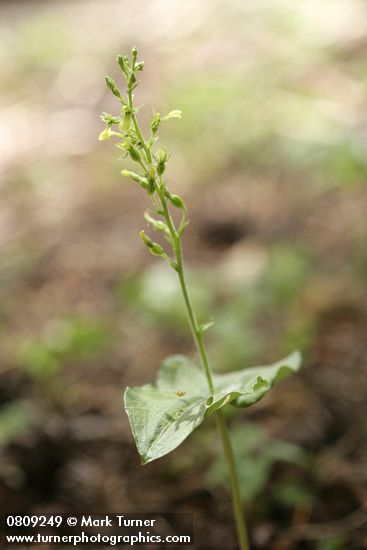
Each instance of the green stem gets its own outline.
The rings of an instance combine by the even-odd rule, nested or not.
[[[130,115],[133,122],[134,127],[139,140],[145,152],[147,158],[148,164],[152,164],[152,158],[151,153],[145,142],[144,138],[141,131],[134,111],[133,102],[133,92],[129,89],[127,90],[128,102],[129,108],[131,115]]]
[[[217,424],[221,439],[230,479],[232,495],[232,504],[235,518],[240,550],[249,550],[248,537],[243,512],[242,503],[240,495],[238,479],[233,451],[225,419],[221,410],[218,410],[215,414]],[[212,394],[215,392],[211,369],[202,336],[202,332],[197,322],[195,314],[192,307],[191,300],[186,283],[183,269],[181,244],[179,240],[179,245],[177,249],[176,255],[178,267],[177,271],[184,300],[189,318],[190,326],[207,380],[209,389]]]
[[[223,412],[219,409],[215,414],[219,432],[221,436],[223,448],[227,464],[230,480],[232,495],[232,505],[235,517],[238,538],[240,550],[250,550],[245,520],[243,513],[242,501],[240,495],[238,479],[236,468],[235,460],[228,430]]]
[[[191,299],[186,283],[183,265],[182,249],[180,239],[177,239],[177,243],[175,251],[177,262],[177,271],[181,289],[188,315],[190,327],[200,358],[201,363],[206,376],[207,382],[211,394],[215,394],[215,391],[212,374],[208,358],[203,340],[203,335],[192,306]]]
[[[172,219],[167,206],[167,202],[163,192],[159,192],[165,218],[172,237],[177,263],[176,269],[178,276],[183,297],[187,311],[190,327],[200,358],[202,366],[206,376],[209,389],[213,395],[215,392],[212,373],[205,346],[203,340],[203,334],[196,317],[192,304],[191,299],[186,283],[183,264],[183,256],[180,236],[175,229]],[[229,434],[225,419],[221,410],[219,410],[215,413],[218,429],[222,442],[225,457],[227,464],[230,480],[232,495],[232,504],[235,517],[237,531],[240,550],[249,550],[249,545],[247,531],[244,517],[234,456]]]

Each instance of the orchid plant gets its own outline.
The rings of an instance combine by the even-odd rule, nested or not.
[[[181,111],[175,109],[164,116],[153,111],[148,136],[143,135],[137,116],[139,108],[134,104],[134,92],[139,84],[138,75],[144,68],[144,62],[139,60],[135,46],[130,55],[122,54],[116,58],[126,85],[126,94],[122,94],[115,81],[110,77],[106,77],[106,84],[120,103],[120,111],[117,115],[101,114],[106,128],[99,134],[99,141],[116,139],[116,145],[123,153],[124,158],[128,157],[136,164],[136,171],[123,169],[121,174],[141,186],[151,199],[151,208],[144,215],[146,221],[153,231],[161,233],[165,237],[166,247],[159,244],[143,230],[139,234],[142,241],[152,254],[161,258],[176,272],[187,314],[188,321],[198,354],[200,367],[189,357],[177,355],[167,358],[160,367],[155,383],[125,389],[124,403],[141,461],[145,464],[161,457],[174,450],[210,415],[215,417],[227,464],[232,494],[232,501],[240,550],[249,550],[249,544],[232,446],[223,410],[227,405],[242,408],[251,406],[264,396],[276,382],[299,369],[301,361],[300,354],[296,351],[284,359],[267,366],[247,367],[232,373],[218,374],[213,373],[205,346],[204,335],[212,323],[198,323],[186,281],[182,245],[183,236],[188,224],[188,212],[183,198],[171,191],[165,177],[169,153],[165,147],[157,148],[159,126],[171,118],[181,118]]]

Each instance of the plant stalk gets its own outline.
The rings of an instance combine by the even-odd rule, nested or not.
[[[222,442],[223,449],[226,461],[230,480],[232,496],[232,505],[235,518],[237,532],[239,545],[240,550],[250,550],[247,531],[243,510],[234,455],[228,429],[225,418],[221,410],[217,410],[215,414],[218,429]],[[197,321],[193,308],[189,292],[186,283],[183,265],[183,260],[181,242],[179,236],[176,240],[175,252],[177,263],[177,271],[180,283],[181,290],[187,311],[191,330],[207,380],[210,392],[215,393],[212,373],[205,346],[202,331]],[[166,220],[170,228],[168,219]]]
[[[232,505],[235,517],[238,538],[240,550],[248,550],[250,549],[247,530],[245,521],[240,493],[235,461],[233,450],[225,418],[222,411],[218,410],[215,414],[218,428],[222,440],[222,444],[227,464],[230,480],[232,496]]]

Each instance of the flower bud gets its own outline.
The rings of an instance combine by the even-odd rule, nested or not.
[[[150,128],[151,128],[152,133],[155,134],[157,131],[159,127],[160,123],[160,113],[153,112],[153,117]]]
[[[154,242],[145,234],[144,230],[140,231],[139,236],[144,243],[149,249],[152,254],[158,256],[160,256],[164,254],[164,250],[163,249],[159,244]]]
[[[134,146],[130,138],[128,138],[119,146],[129,152],[131,159],[137,162],[141,162],[141,157],[139,152]]]
[[[134,73],[131,73],[128,80],[128,84],[129,88],[132,88],[133,86],[136,82],[136,77]]]
[[[144,217],[147,222],[157,231],[162,232],[164,232],[168,230],[168,226],[162,221],[154,219],[156,218],[151,217],[149,213],[145,211]]]
[[[152,240],[147,236],[144,230],[142,230],[139,232],[139,236],[140,238],[146,246],[150,247],[154,244]]]
[[[157,153],[158,160],[157,169],[157,173],[161,176],[164,172],[166,167],[166,163],[168,158],[168,154],[166,149],[159,149]]]
[[[159,149],[157,153],[159,163],[164,163],[166,162],[168,158],[168,154],[166,149]]]
[[[156,172],[154,167],[152,166],[150,166],[148,174],[149,189],[149,193],[151,194],[153,193],[155,189],[156,177]]]
[[[140,175],[132,171],[125,169],[121,171],[121,174],[126,177],[128,177],[132,180],[140,184],[144,189],[148,189],[148,182],[147,178],[143,177]]]
[[[124,55],[118,55],[117,57],[117,61],[121,69],[124,73],[126,75],[128,71],[129,67],[128,58],[126,54],[122,54]]]
[[[166,196],[175,207],[182,209],[186,211],[186,206],[183,200],[179,195],[170,193],[171,192],[166,191]]]
[[[115,96],[121,99],[121,94],[117,87],[115,82],[111,77],[107,76],[105,78],[106,83],[108,87],[112,92]]]
[[[153,255],[158,256],[162,256],[164,253],[164,249],[157,243],[153,243],[153,246],[148,248]]]
[[[130,147],[129,152],[131,159],[137,162],[139,162],[141,161],[141,157],[139,151],[133,146]]]
[[[135,68],[135,65],[137,58],[138,51],[137,53],[137,48],[134,46],[132,49],[132,67]]]

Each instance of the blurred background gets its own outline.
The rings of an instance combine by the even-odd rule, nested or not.
[[[279,385],[257,405],[235,416],[228,411],[254,549],[352,550],[366,548],[367,466],[366,276],[367,272],[367,4],[362,0],[257,0],[185,0],[122,0],[38,1],[3,0],[0,4],[0,46],[1,86],[0,109],[1,247],[0,360],[0,509],[9,512],[195,512],[197,550],[236,549],[224,464],[218,457],[221,448],[210,421],[171,455],[141,468],[122,405],[122,388],[153,381],[161,359],[172,353],[195,354],[174,276],[163,262],[150,256],[137,237],[148,202],[142,190],[120,176],[119,151],[96,137],[103,128],[100,111],[117,112],[118,104],[105,86],[104,74],[119,78],[115,55],[136,45],[146,65],[137,97],[143,122],[149,122],[152,107],[161,113],[181,108],[184,118],[163,124],[160,135],[172,154],[167,175],[172,189],[184,196],[192,218],[184,242],[194,302],[201,320],[215,319],[206,337],[214,367],[221,372],[274,361],[299,347],[304,355],[304,371]]]

